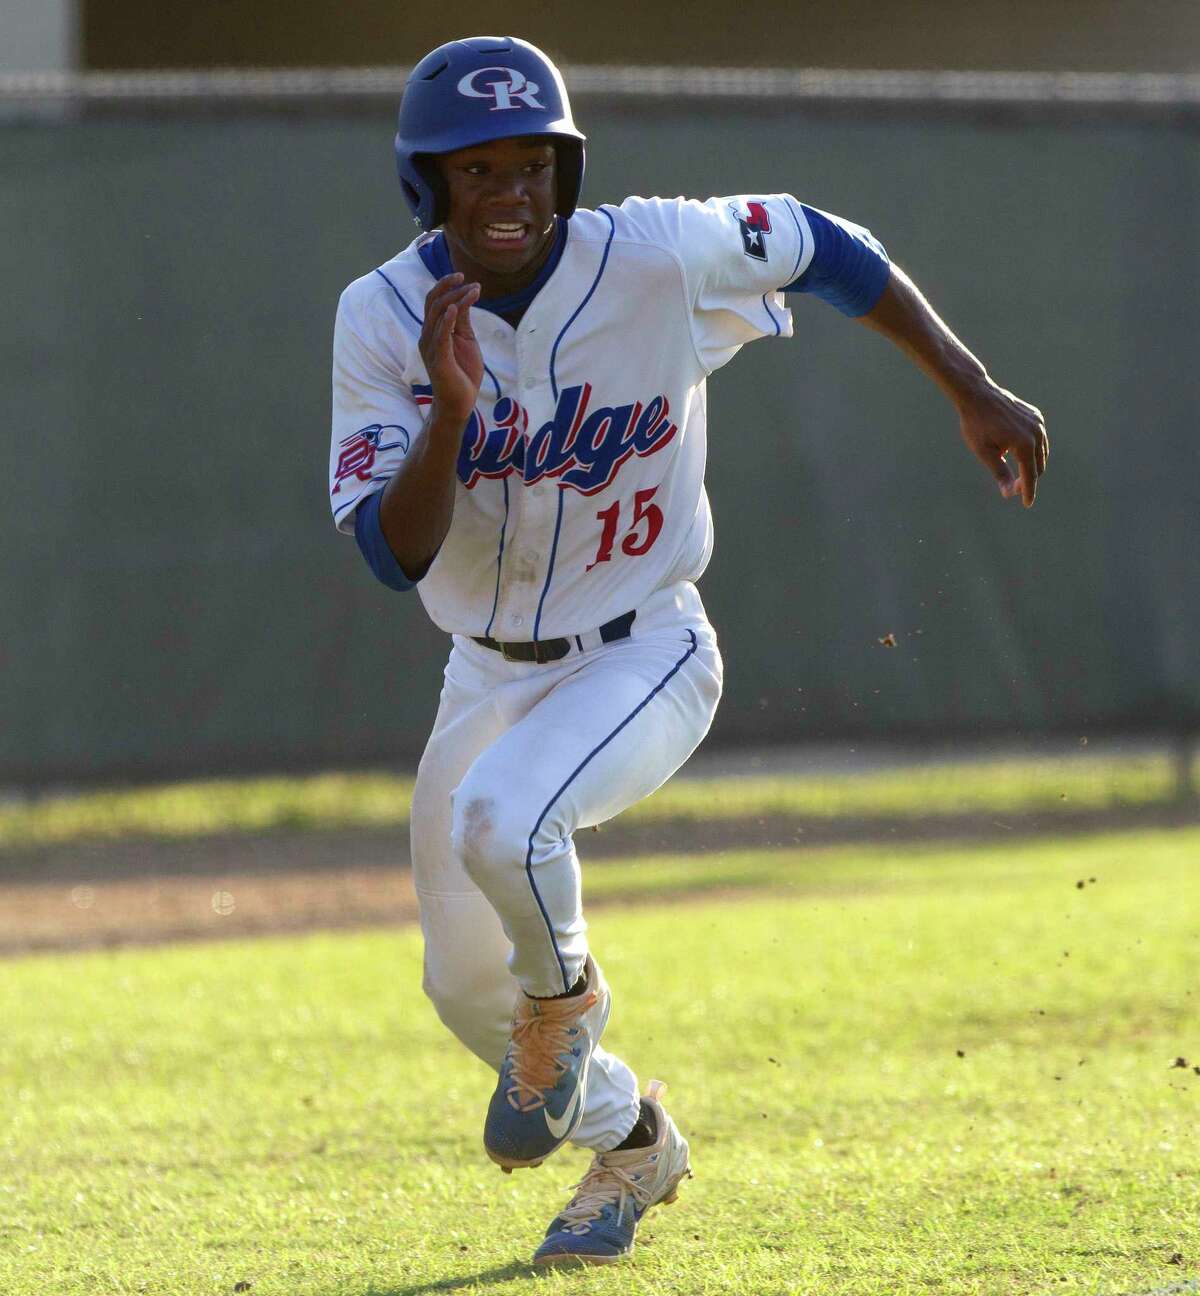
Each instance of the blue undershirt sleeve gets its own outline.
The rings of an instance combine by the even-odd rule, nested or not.
[[[859,317],[866,314],[876,305],[883,293],[890,275],[890,261],[882,244],[866,228],[801,203],[814,239],[814,255],[804,273],[783,288],[783,292],[809,292],[848,316]]]
[[[378,580],[390,588],[401,592],[413,589],[417,583],[406,576],[396,559],[383,534],[379,520],[382,491],[377,491],[358,507],[355,513],[355,537],[360,551]]]

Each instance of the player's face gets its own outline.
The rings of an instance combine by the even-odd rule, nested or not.
[[[539,137],[522,137],[488,142],[439,156],[437,161],[449,191],[449,214],[443,228],[456,269],[481,283],[485,297],[515,291],[533,278],[552,246],[556,200],[555,152],[552,144]]]

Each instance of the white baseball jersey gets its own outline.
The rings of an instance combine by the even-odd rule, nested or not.
[[[789,195],[692,200],[628,198],[621,206],[578,211],[571,217],[562,258],[515,328],[489,311],[473,308],[471,318],[486,368],[475,411],[463,434],[452,525],[418,591],[432,619],[445,632],[515,641],[583,634],[642,604],[657,588],[700,577],[710,557],[713,530],[703,479],[706,456],[706,378],[750,340],[793,333],[781,289],[803,273],[813,256],[813,237],[801,205]],[[435,281],[418,252],[419,241],[345,290],[339,303],[334,344],[330,502],[338,529],[353,535],[355,507],[385,485],[422,433],[432,394],[418,347],[425,298]]]

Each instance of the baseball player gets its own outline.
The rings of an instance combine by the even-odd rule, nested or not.
[[[403,193],[423,233],[395,258],[351,284],[341,297],[335,328],[330,498],[337,529],[354,536],[373,573],[395,591],[417,588],[430,617],[453,637],[436,722],[419,767],[411,814],[412,860],[425,946],[424,988],[446,1026],[499,1075],[482,1130],[487,1155],[506,1171],[539,1165],[569,1141],[595,1153],[589,1169],[535,1251],[535,1264],[606,1263],[629,1253],[644,1212],[674,1198],[690,1168],[688,1145],[663,1106],[658,1081],[643,1096],[629,1066],[601,1045],[613,998],[585,934],[574,831],[613,817],[660,787],[686,760],[707,733],[721,692],[722,662],[696,584],[712,553],[713,527],[704,487],[707,377],[753,339],[792,335],[787,294],[809,291],[892,339],[940,386],[957,410],[962,436],[1007,496],[1031,505],[1049,450],[1040,412],[995,384],[868,231],[780,192],[695,200],[630,197],[618,206],[578,209],[585,154],[560,74],[543,52],[516,38],[479,37],[443,44],[415,66],[403,94],[395,149]]]

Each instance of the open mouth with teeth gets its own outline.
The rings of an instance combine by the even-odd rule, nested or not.
[[[512,222],[497,222],[485,225],[484,232],[488,241],[495,243],[515,243],[524,240],[528,229],[527,224]]]

